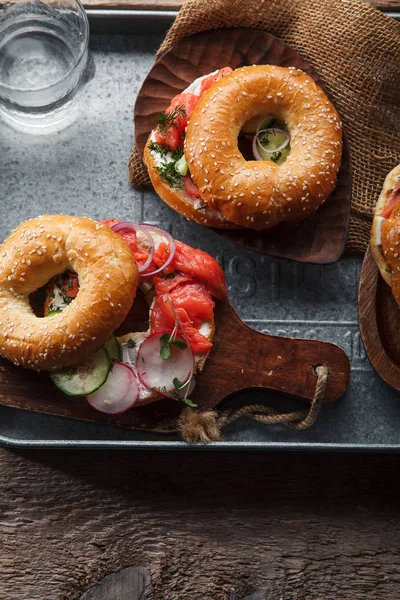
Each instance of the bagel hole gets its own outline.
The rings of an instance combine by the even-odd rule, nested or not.
[[[265,128],[280,129],[284,131],[288,131],[288,128],[284,120],[278,118],[273,115],[258,115],[245,123],[239,134],[237,142],[239,150],[243,157],[247,161],[254,161],[255,157],[252,150],[253,141],[258,125],[262,124],[263,119],[266,121],[270,120],[271,121],[266,123]],[[287,159],[284,158],[281,164]],[[251,129],[252,133],[248,133]]]
[[[40,288],[29,295],[29,299],[30,305],[35,315],[40,318],[44,317],[44,306],[45,298],[46,294],[47,284]]]
[[[52,307],[51,302],[51,298],[47,298],[49,294],[54,294],[54,291],[50,291],[52,287],[61,290],[61,285],[69,304],[74,301],[80,290],[76,289],[79,284],[77,274],[71,271],[66,271],[51,278],[46,284],[29,295],[29,300],[32,310],[37,317],[42,318],[45,316],[44,314],[46,302],[50,302],[50,310],[56,310],[56,305]],[[76,292],[75,298],[69,295]]]
[[[120,327],[115,331],[116,335],[124,335],[131,332],[147,331],[149,324],[149,305],[143,292],[138,288],[134,302],[126,318]],[[49,282],[29,295],[29,301],[32,309],[35,315],[40,318],[44,318],[44,308],[49,284],[53,284],[53,277]],[[70,301],[73,302],[74,298]]]

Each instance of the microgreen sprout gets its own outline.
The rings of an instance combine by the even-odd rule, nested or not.
[[[163,337],[164,339],[164,343],[166,343],[168,338],[175,341],[174,345],[182,349],[189,348],[191,351],[190,343],[186,333],[170,298],[167,296],[167,301],[174,316],[175,322],[175,326],[171,334],[163,334],[160,339],[160,344]],[[194,358],[192,353],[193,363],[189,377],[186,382],[182,383],[178,378],[174,378],[173,382],[176,392],[173,397],[178,400],[182,400],[187,405],[195,409],[198,405],[188,398],[188,395],[194,375]],[[185,342],[176,339],[176,335],[179,329],[180,329],[184,338]],[[183,398],[179,397],[179,391],[181,391],[186,388]],[[185,346],[180,346],[176,344],[177,341]]]
[[[176,121],[179,117],[186,118],[186,110],[184,105],[178,106],[168,113],[164,112],[160,114],[157,120],[158,129],[162,135],[165,135],[170,127],[177,127]]]

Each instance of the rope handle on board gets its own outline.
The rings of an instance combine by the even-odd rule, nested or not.
[[[279,413],[270,407],[262,405],[250,405],[237,408],[228,408],[220,413],[213,410],[202,412],[198,412],[188,407],[182,413],[178,422],[178,431],[184,440],[190,443],[206,443],[222,441],[222,428],[227,425],[244,416],[265,424],[282,424],[289,427],[301,430],[309,427],[314,424],[319,413],[325,393],[329,371],[325,365],[317,365],[315,369],[317,380],[313,399],[308,410],[285,413]]]

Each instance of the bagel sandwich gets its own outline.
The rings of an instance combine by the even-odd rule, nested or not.
[[[14,229],[0,247],[0,355],[17,365],[30,369],[50,371],[77,364],[84,360],[99,348],[126,318],[135,297],[138,281],[137,266],[134,257],[122,239],[105,225],[85,217],[72,217],[64,215],[42,215],[24,222]],[[67,270],[73,271],[79,279],[79,298],[62,312],[54,312],[47,320],[35,315],[30,304],[31,294],[45,285],[50,279]]]
[[[400,265],[400,237],[399,233],[400,229],[400,165],[398,165],[388,174],[384,182],[383,187],[375,207],[371,232],[370,246],[372,255],[384,280],[392,288],[394,297],[399,305],[400,303],[399,295],[400,293],[399,285]]]
[[[90,404],[99,411],[114,414],[167,397],[192,405],[189,395],[194,387],[194,375],[202,370],[211,349],[215,331],[214,298],[223,298],[226,292],[223,270],[210,255],[176,240],[167,232],[153,225],[143,225],[111,219],[102,223],[82,217],[70,217],[63,215],[45,215],[22,223],[3,243],[0,264],[0,317],[3,327],[0,333],[0,354],[17,365],[31,369],[49,371],[52,380],[66,395],[85,396]],[[139,306],[134,302],[137,286],[148,308],[148,318],[134,319]],[[44,285],[45,297],[41,315],[30,304],[32,294]],[[146,324],[145,330],[129,331],[130,323]]]
[[[155,190],[166,203],[187,218],[210,227],[230,229],[268,229],[283,221],[301,220],[316,210],[329,196],[335,188],[342,150],[342,126],[338,114],[324,93],[310,77],[300,70],[269,65],[260,65],[233,70],[228,67],[198,79],[181,94],[172,99],[170,106],[159,118],[148,138],[143,157]]]

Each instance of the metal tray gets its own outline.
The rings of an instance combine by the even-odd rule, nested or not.
[[[256,329],[280,335],[316,338],[334,342],[343,347],[351,358],[352,372],[350,387],[344,397],[330,406],[324,406],[316,424],[311,429],[301,432],[277,426],[267,427],[243,418],[225,429],[225,442],[209,445],[208,449],[254,449],[366,451],[400,451],[400,397],[383,383],[370,366],[363,349],[357,325],[357,291],[361,259],[345,257],[332,266],[305,265],[266,257],[235,247],[209,230],[180,218],[150,191],[139,191],[130,187],[127,178],[127,162],[133,139],[132,119],[135,96],[154,59],[154,54],[174,13],[145,13],[130,11],[89,11],[92,33],[90,46],[95,72],[85,89],[79,117],[71,127],[53,136],[33,137],[17,133],[0,122],[0,192],[1,206],[0,239],[4,238],[10,229],[26,218],[44,212],[82,214],[101,219],[110,216],[159,224],[192,245],[198,245],[216,255],[225,268],[230,298],[240,317]],[[0,406],[0,443],[11,446],[40,447],[154,448],[165,449],[188,448],[179,438],[126,430],[36,414]],[[274,399],[271,395],[251,392],[251,401]],[[106,29],[113,34],[100,33]]]

